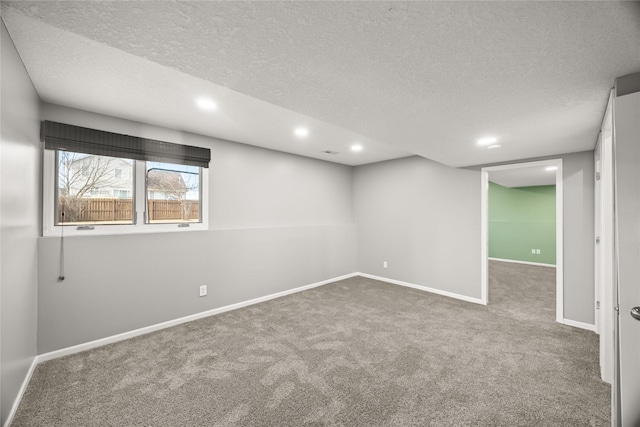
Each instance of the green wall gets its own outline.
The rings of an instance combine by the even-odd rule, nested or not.
[[[489,190],[489,257],[555,265],[556,256],[555,245],[555,185],[511,188],[503,187],[490,181]],[[532,254],[532,249],[540,249],[540,254]]]

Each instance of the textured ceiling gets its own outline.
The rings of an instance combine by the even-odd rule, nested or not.
[[[94,42],[89,52],[99,58],[102,49],[140,58],[170,69],[171,79],[180,79],[175,72],[210,83],[250,99],[315,120],[318,127],[325,125],[353,134],[343,140],[361,137],[380,147],[388,145],[388,159],[414,153],[453,166],[465,166],[593,149],[610,87],[617,76],[640,71],[640,2],[209,2],[201,1],[55,2],[3,2],[3,17],[38,91],[49,73],[34,78],[36,64],[63,75],[68,71],[53,55],[36,60],[37,43],[45,43],[52,27],[70,32],[69,43]],[[497,137],[503,148],[490,151],[476,147],[475,139],[490,135]],[[69,105],[64,93],[47,93],[48,101]],[[233,118],[237,125],[252,122],[239,111]],[[250,128],[239,142],[256,143]],[[26,26],[21,16],[46,24]],[[85,102],[98,108],[99,98]],[[155,95],[145,95],[150,106]],[[34,37],[31,27],[41,32]],[[198,133],[215,134],[215,129]],[[370,162],[385,159],[383,154]]]
[[[131,120],[225,139],[350,165],[357,165],[405,156],[409,153],[338,127],[248,96],[125,52],[9,11],[3,15],[9,24],[12,37],[40,96],[44,101]],[[201,111],[193,101],[203,95],[216,99],[217,111]],[[293,129],[300,126],[308,128],[311,134],[302,140],[294,136]],[[349,146],[357,142],[367,149],[357,153],[351,152]],[[137,136],[162,139],[159,135],[142,134]],[[98,122],[89,127],[100,128],[106,124]],[[62,121],[69,120],[64,117],[47,119]],[[84,122],[70,124],[89,126]],[[118,131],[112,128],[103,128],[107,131]],[[325,154],[326,150],[340,154]]]

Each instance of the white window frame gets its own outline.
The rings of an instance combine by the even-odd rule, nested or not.
[[[66,236],[87,236],[171,232],[181,232],[203,230],[208,230],[208,168],[201,168],[201,186],[200,191],[201,201],[200,222],[156,224],[145,224],[146,202],[146,183],[144,179],[145,161],[135,160],[134,177],[133,199],[135,203],[134,224],[86,224],[91,227],[75,226],[68,226],[55,225],[56,205],[56,150],[45,149],[43,159],[43,237],[50,237],[61,236],[62,232]]]

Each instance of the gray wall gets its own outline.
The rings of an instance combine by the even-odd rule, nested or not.
[[[44,119],[114,132],[151,138],[166,141],[210,148],[212,157],[209,170],[209,228],[225,228],[327,224],[353,222],[351,207],[351,167],[307,158],[252,146],[140,123],[51,104],[44,104]]]
[[[595,190],[594,175],[594,155],[592,151],[563,155],[563,200],[564,254],[564,315],[565,319],[591,324],[595,324],[595,290],[594,267],[595,238],[594,233],[594,194]]]
[[[39,225],[40,200],[39,99],[7,32],[3,22],[1,27],[1,101],[0,188],[0,286],[1,314],[0,318],[1,408],[0,424],[4,424],[36,353],[37,329],[37,267],[36,248]]]
[[[358,269],[362,272],[430,287],[476,298],[480,298],[480,187],[479,166],[466,169],[453,169],[423,158],[413,157],[356,167],[354,171],[354,214],[358,229]],[[594,325],[594,172],[593,151],[542,158],[521,160],[515,163],[554,158],[563,158],[564,249],[564,318]],[[387,270],[382,267],[383,260],[389,262]]]
[[[58,283],[59,238],[47,237],[39,239],[39,282],[38,353],[44,353],[185,316],[328,279],[356,271],[356,242],[351,205],[351,167],[301,157],[47,104],[44,109],[44,119],[192,145],[205,145],[212,149],[209,179],[210,230],[178,233],[67,237],[65,249],[65,281]],[[198,287],[208,284],[208,297],[199,298]]]
[[[594,194],[595,190],[594,175],[594,151],[588,151],[583,152],[491,164],[468,168],[474,170],[479,170],[483,167],[521,163],[542,160],[563,158],[563,215],[564,237],[564,318],[593,325],[595,321],[595,315],[594,248]]]
[[[481,277],[480,240],[481,236],[480,205],[480,172],[451,168],[421,157],[410,157],[356,167],[354,171],[354,214],[358,229],[358,268],[361,272],[412,283],[475,298],[481,298]],[[383,261],[388,261],[388,268],[383,268]]]
[[[38,352],[43,353],[259,297],[350,273],[355,270],[355,232],[352,224],[219,230],[137,235],[124,235],[68,238],[65,249],[65,281],[57,283],[59,239],[45,238],[40,240],[40,298]],[[208,284],[208,296],[199,298],[199,285]]]

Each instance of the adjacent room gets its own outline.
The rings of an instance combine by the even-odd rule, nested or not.
[[[527,311],[534,312],[548,319],[561,321],[564,317],[562,299],[557,297],[564,294],[563,278],[561,270],[556,269],[556,264],[562,264],[562,258],[558,263],[557,248],[563,245],[562,214],[561,209],[556,209],[556,204],[562,206],[562,177],[559,168],[560,160],[550,160],[545,162],[522,163],[494,168],[489,172],[489,184],[487,190],[487,239],[489,276],[494,278],[494,288],[488,288],[488,302],[496,302],[496,298],[508,300],[516,299],[527,304]],[[502,282],[510,286],[501,287]],[[498,276],[505,278],[498,280]]]
[[[0,290],[0,423],[3,427],[143,425],[190,426],[421,426],[636,425],[640,420],[640,287],[638,222],[640,193],[640,2],[553,2],[59,1],[1,1]]]

